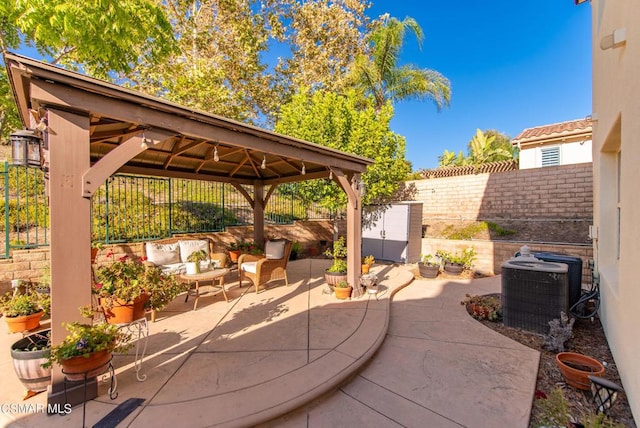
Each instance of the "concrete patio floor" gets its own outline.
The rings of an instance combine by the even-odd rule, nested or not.
[[[375,265],[373,270],[381,278],[378,296],[368,295],[349,301],[338,301],[327,290],[322,273],[331,261],[319,259],[304,259],[288,263],[289,287],[277,280],[256,295],[254,287],[239,287],[234,272],[227,277],[228,304],[220,293],[201,296],[197,311],[192,311],[193,300],[175,299],[149,326],[150,333],[141,373],[148,375],[145,382],[136,381],[132,355],[115,356],[119,396],[111,401],[107,392],[108,384],[99,384],[99,397],[86,403],[86,426],[92,426],[125,400],[135,397],[146,401],[117,426],[126,427],[207,427],[211,426],[318,427],[363,426],[388,427],[461,427],[528,426],[540,354],[489,329],[469,317],[460,302],[466,295],[500,292],[500,276],[471,280],[413,280],[413,275],[405,266]],[[22,335],[3,333],[0,344],[5,351],[0,358],[3,387],[0,391],[0,425],[12,427],[65,427],[82,425],[82,405],[65,416],[50,416],[24,408],[20,412],[10,411],[9,405],[47,405],[45,392],[22,402],[24,389],[14,374],[8,348]]]

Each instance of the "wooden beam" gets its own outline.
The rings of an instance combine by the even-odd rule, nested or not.
[[[146,149],[142,144],[143,140],[141,135],[136,135],[131,138],[106,154],[83,174],[82,179],[82,196],[90,198],[97,189],[113,174],[130,160]],[[152,130],[145,130],[144,137],[146,140],[146,144],[156,144],[168,137],[172,136],[165,133]]]
[[[244,130],[238,125],[233,129],[221,127],[224,122],[202,115],[198,121],[175,114],[127,102],[78,89],[34,79],[31,83],[31,95],[33,99],[41,101],[42,105],[53,105],[76,109],[127,122],[133,122],[160,129],[168,129],[186,136],[218,141],[226,145],[261,151],[279,156],[300,159],[313,163],[359,172],[365,172],[367,165],[372,164],[371,160],[342,152],[248,127]],[[207,123],[206,119],[217,124]]]
[[[235,178],[224,175],[207,174],[197,173],[190,171],[164,170],[160,170],[153,168],[142,167],[140,166],[125,165],[116,172],[141,175],[180,178],[207,181],[234,183],[248,185],[252,185],[254,181],[253,179],[247,179]]]

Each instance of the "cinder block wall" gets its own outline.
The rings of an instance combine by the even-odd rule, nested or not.
[[[414,185],[417,191],[415,200],[423,202],[423,225],[429,221],[453,219],[463,220],[520,219],[583,219],[592,221],[593,215],[592,163],[578,164],[503,172],[419,180],[407,182],[407,185]]]
[[[442,250],[450,252],[456,252],[472,246],[477,254],[473,269],[478,272],[486,274],[501,274],[501,264],[512,257],[525,244],[534,252],[554,252],[568,254],[582,258],[582,284],[591,284],[592,280],[591,273],[589,269],[588,261],[593,258],[593,247],[586,245],[551,244],[504,241],[480,241],[454,240],[431,238],[422,238],[422,253],[435,255],[437,250]]]

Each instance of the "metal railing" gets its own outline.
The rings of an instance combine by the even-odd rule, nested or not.
[[[92,229],[92,240],[105,243],[132,242],[165,237],[178,233],[222,232],[228,226],[253,224],[253,208],[237,189],[228,183],[117,174],[111,177],[94,194],[91,201]],[[49,245],[49,211],[44,188],[44,174],[38,169],[15,166],[5,162],[0,175],[0,184],[4,190],[4,240],[0,258],[8,258],[12,249],[32,248]],[[335,218],[333,213],[317,204],[305,205],[297,196],[295,189],[290,186],[282,190],[276,189],[265,208],[265,222],[275,224],[290,224],[297,220],[315,220]],[[252,195],[252,189],[247,186],[246,191]]]

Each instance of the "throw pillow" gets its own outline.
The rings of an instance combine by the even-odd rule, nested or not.
[[[265,245],[265,255],[267,259],[281,259],[284,255],[285,241],[281,240],[282,241],[268,241]]]
[[[204,250],[207,255],[209,255],[209,242],[206,240],[180,240],[178,242],[180,250],[180,258],[183,263],[187,262],[190,255],[195,251]]]
[[[178,245],[178,243],[168,244],[159,244],[148,242],[145,245],[146,256],[148,261],[158,265],[166,265],[180,262],[180,255]]]

